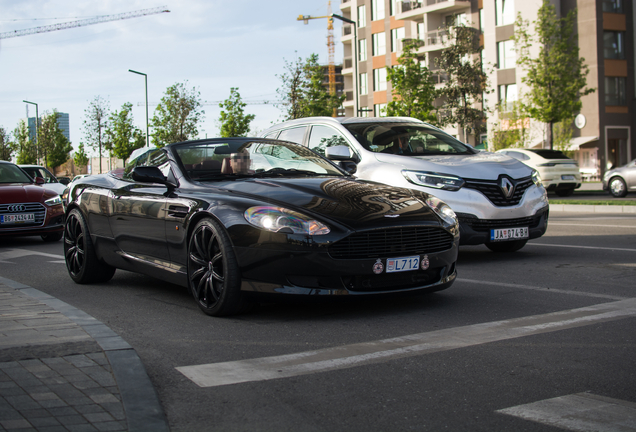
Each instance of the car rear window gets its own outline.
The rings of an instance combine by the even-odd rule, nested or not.
[[[560,151],[556,150],[542,149],[529,149],[529,151],[531,151],[536,154],[546,159],[570,159],[570,158]]]

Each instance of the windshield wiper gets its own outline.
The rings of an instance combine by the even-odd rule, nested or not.
[[[197,181],[204,180],[233,180],[251,177],[254,175],[252,174],[228,174],[212,173],[208,173],[210,174],[205,174],[194,177],[191,179]]]
[[[260,177],[281,176],[279,177],[288,176],[316,176],[323,175],[312,171],[293,169],[286,169],[276,167],[278,168],[273,168],[265,171],[261,171],[257,172],[252,176],[256,177]]]

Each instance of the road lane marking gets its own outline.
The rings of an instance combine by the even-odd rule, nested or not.
[[[636,229],[636,226],[611,225],[586,224],[574,224],[549,222],[549,226],[555,225],[562,226],[579,227],[577,226],[596,227],[619,228]]]
[[[496,412],[521,418],[532,421],[573,431],[582,432],[595,431],[599,432],[632,431],[636,432],[636,403],[618,400],[587,393],[578,393],[500,410]]]
[[[290,377],[347,368],[402,358],[483,344],[595,324],[603,322],[636,316],[636,298],[623,300],[564,311],[447,329],[381,340],[284,355],[218,363],[177,367],[176,369],[200,387],[209,387]]]
[[[463,282],[486,285],[505,287],[530,290],[542,291],[561,294],[575,295],[612,300],[620,300],[627,299],[628,297],[609,295],[578,291],[566,290],[549,288],[507,283],[486,281],[458,278],[455,282]]]
[[[62,255],[44,253],[30,250],[20,249],[11,249],[7,251],[0,252],[0,263],[12,263],[7,260],[29,256],[34,255],[49,257],[54,258],[58,261],[49,261],[58,263],[60,262],[64,262],[64,256]]]
[[[568,248],[585,249],[602,250],[617,251],[621,251],[636,252],[636,249],[620,248],[603,247],[589,246],[567,245],[549,244],[545,244],[529,242],[525,246],[536,246],[557,247]]]

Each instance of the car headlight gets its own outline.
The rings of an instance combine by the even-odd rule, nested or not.
[[[458,191],[464,184],[464,180],[459,177],[450,175],[435,173],[415,171],[403,170],[402,173],[409,182],[419,185],[443,190]]]
[[[456,214],[446,203],[438,198],[433,196],[429,196],[426,200],[426,204],[439,216],[446,222],[449,224],[454,225],[458,223]]]
[[[47,200],[45,200],[45,204],[52,206],[62,204],[62,200],[60,196],[58,195],[56,195],[56,196]]]
[[[274,232],[293,234],[318,235],[326,235],[331,231],[327,226],[320,222],[300,213],[280,207],[260,206],[250,208],[245,211],[244,216],[248,223],[256,227]]]
[[[538,171],[537,170],[533,170],[532,175],[532,180],[536,186],[542,186],[542,182],[541,177]]]

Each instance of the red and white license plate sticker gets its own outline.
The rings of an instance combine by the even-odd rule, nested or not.
[[[399,272],[417,270],[419,269],[420,261],[420,256],[410,256],[412,257],[392,258],[387,259],[386,270],[387,273]]]
[[[519,228],[496,229],[492,229],[490,239],[491,242],[496,241],[501,241],[521,239],[527,239],[529,236],[529,231],[528,227],[517,227]]]
[[[35,221],[34,214],[30,213],[31,214],[18,214],[0,215],[0,224],[15,224],[26,223]]]

